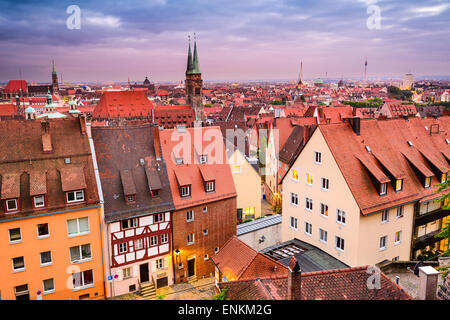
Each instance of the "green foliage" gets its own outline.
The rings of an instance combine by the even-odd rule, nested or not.
[[[434,192],[440,193],[441,192],[443,193],[441,197],[435,201],[438,202],[442,202],[442,210],[446,210],[450,209],[450,190],[448,189],[450,180],[445,182],[446,183],[439,184],[439,188]],[[446,225],[442,227],[441,231],[439,234],[435,235],[435,238],[440,239],[447,239],[447,241],[450,245],[450,223],[446,223]],[[450,256],[450,248],[446,248],[448,249],[441,255],[444,256]]]
[[[213,106],[210,104],[205,104],[204,106],[207,108],[211,108]]]
[[[440,272],[441,272],[442,276],[442,278],[445,278],[450,272],[450,267],[437,267],[436,270]]]
[[[301,94],[300,98],[302,102],[306,102],[306,100],[303,94],[302,96]]]
[[[164,300],[164,299],[166,296],[166,294],[165,294],[158,296],[157,299],[160,300]]]
[[[401,90],[400,88],[393,86],[388,86],[388,94],[390,98],[392,98],[400,100],[410,100],[413,94],[413,92],[409,90]]]
[[[374,99],[369,99],[366,101],[343,101],[343,104],[353,106],[351,107],[358,108],[377,108],[383,105],[383,100],[379,98],[372,98]]]
[[[228,288],[224,288],[226,289],[222,289],[220,293],[216,294],[213,298],[213,300],[229,300],[229,298],[227,298]]]
[[[272,105],[283,105],[286,103],[283,103],[283,101],[278,100],[274,100],[269,103]]]

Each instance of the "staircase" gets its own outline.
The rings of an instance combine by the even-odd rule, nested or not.
[[[153,299],[157,297],[156,294],[156,289],[153,283],[151,282],[148,283],[142,284],[141,283],[140,288],[141,288],[140,293],[141,296],[146,299]]]

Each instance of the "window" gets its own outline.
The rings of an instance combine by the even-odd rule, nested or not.
[[[177,165],[182,165],[184,161],[183,162],[183,158],[176,158],[175,161]]]
[[[132,219],[124,220],[121,221],[122,227],[122,229],[127,229],[135,227],[139,226],[138,225],[138,219],[136,218]]]
[[[6,211],[8,212],[18,210],[17,199],[9,199],[5,201],[6,207]]]
[[[12,259],[13,265],[13,271],[17,271],[16,272],[20,271],[24,271],[25,269],[24,257],[23,256],[21,257],[17,257]]]
[[[313,209],[313,203],[312,199],[308,198],[305,198],[305,209],[309,211],[312,211]]]
[[[217,253],[219,252],[219,247],[215,247],[214,252]]]
[[[163,244],[168,242],[168,234],[162,234],[161,237],[161,243]]]
[[[73,289],[77,289],[93,285],[93,271],[91,270],[86,270],[86,271],[75,273],[72,275],[73,285]]]
[[[38,238],[44,238],[49,236],[49,228],[48,223],[44,223],[42,224],[38,224],[37,227]]]
[[[445,183],[447,180],[447,173],[443,173],[441,176],[441,183]]]
[[[328,217],[328,205],[322,204],[321,202],[321,207],[320,214],[323,216]]]
[[[386,249],[387,241],[387,236],[382,236],[384,237],[380,237],[380,250],[384,250]]]
[[[429,188],[431,185],[431,177],[426,177],[425,180],[425,188]]]
[[[325,190],[329,190],[329,179],[323,178],[322,179],[322,189]]]
[[[205,186],[206,188],[206,192],[213,192],[215,189],[215,182],[213,181],[209,181],[211,182],[206,182]]]
[[[34,196],[33,198],[34,208],[38,208],[46,206],[45,205],[45,197],[44,195],[40,195],[38,196]]]
[[[183,269],[183,263],[179,263],[178,265],[178,269]]]
[[[297,230],[297,222],[298,222],[297,218],[291,216],[290,219],[290,227],[296,230]]]
[[[159,197],[159,190],[152,190],[151,193],[152,197]]]
[[[298,180],[298,171],[297,169],[293,169],[292,172],[292,177],[294,180]]]
[[[312,174],[309,174],[308,172],[307,177],[307,184],[312,185],[313,183],[313,178]]]
[[[199,159],[199,163],[201,164],[205,164],[207,163],[207,159],[208,159],[207,155],[200,155]]]
[[[404,208],[405,207],[401,206],[397,208],[397,218],[399,218],[403,217]]]
[[[47,279],[43,281],[43,292],[44,294],[48,294],[54,292],[55,290],[54,284],[54,280],[52,277],[51,279]]]
[[[399,261],[399,256],[397,256],[393,258],[392,261]]]
[[[327,243],[327,231],[323,230],[324,229],[319,229],[319,240],[324,243]]]
[[[16,286],[15,288],[15,292],[16,300],[29,300],[29,294],[28,285],[26,284],[24,285]]]
[[[298,195],[294,193],[291,193],[291,204],[296,205],[298,205]]]
[[[403,232],[399,231],[395,233],[395,237],[394,244],[399,244],[401,241],[401,233]]]
[[[164,259],[158,259],[154,262],[156,262],[156,269],[163,269],[164,267]]]
[[[189,244],[187,245],[194,244],[195,241],[194,234],[195,233],[191,233],[187,235],[187,244]]]
[[[207,213],[208,209],[207,207],[203,207],[202,211],[204,212],[202,213]]]
[[[20,228],[16,228],[12,229],[9,229],[9,238],[10,243],[17,243],[21,242],[22,238],[21,237],[21,232]]]
[[[45,266],[50,265],[52,264],[52,260],[51,251],[47,251],[45,252],[41,252],[40,255],[40,260],[41,266]]]
[[[206,235],[204,236],[208,235],[208,229],[204,229],[203,231],[203,235]]]
[[[344,239],[337,236],[335,238],[336,242],[335,246],[337,247],[335,248],[341,251],[344,251]]]
[[[397,192],[402,190],[403,179],[400,179],[396,180],[396,190]]]
[[[158,215],[157,213],[154,217],[154,222],[156,223],[163,222],[164,220],[164,218],[163,213],[159,213]]]
[[[380,196],[383,195],[385,195],[387,192],[387,183],[382,183],[380,187]]]
[[[127,242],[123,242],[119,244],[119,253],[124,253],[128,251],[128,244]]]
[[[71,191],[66,193],[66,197],[67,203],[77,202],[84,201],[84,190],[80,190],[76,191]]]
[[[123,275],[123,279],[127,279],[132,277],[132,268],[130,267],[126,268],[125,267],[122,271]]]
[[[135,195],[128,195],[126,198],[126,202],[134,202],[136,200]]]
[[[209,259],[209,255],[207,254],[204,255],[204,260],[208,260]]]
[[[230,168],[232,168],[232,173],[241,173],[241,166],[239,165],[234,165]]]
[[[384,210],[382,211],[382,215],[381,219],[382,223],[384,223],[388,222],[389,216],[389,212],[388,210]]]
[[[150,245],[153,246],[158,245],[158,237],[156,236],[151,236],[150,239]]]
[[[315,152],[315,163],[317,164],[321,164],[321,152]]]
[[[91,245],[89,244],[83,244],[85,245],[70,247],[70,257],[71,263],[76,263],[83,262],[83,261],[91,259],[92,255],[91,254]],[[126,251],[127,247],[127,243],[124,243],[125,246],[121,246],[126,248],[123,249]],[[120,251],[121,245],[120,243],[119,247],[119,251]]]
[[[89,219],[88,217],[84,217],[82,218],[67,220],[68,231],[68,235],[71,236],[76,236],[89,233]]]
[[[312,224],[311,224],[307,222],[305,222],[305,232],[306,234],[311,236],[312,234]]]
[[[134,240],[134,250],[138,250],[143,248],[143,239],[138,239]]]
[[[194,211],[192,210],[190,210],[186,212],[186,220],[187,222],[191,222],[194,221]]]
[[[190,196],[190,186],[185,186],[181,187],[181,197],[186,197]]]

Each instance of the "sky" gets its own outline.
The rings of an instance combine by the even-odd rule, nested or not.
[[[53,59],[59,76],[63,75],[64,82],[88,81],[143,81],[147,75],[153,82],[180,81],[185,77],[188,37],[196,32],[202,78],[207,81],[233,80],[298,79],[301,61],[303,61],[303,78],[364,77],[364,63],[367,57],[369,77],[400,77],[407,72],[416,75],[450,75],[450,1],[436,0],[209,0],[119,0],[88,1],[74,0],[34,1],[0,0],[0,81],[23,78],[28,81],[49,82]],[[80,9],[79,29],[68,28],[67,22],[76,22],[66,10],[74,4]]]

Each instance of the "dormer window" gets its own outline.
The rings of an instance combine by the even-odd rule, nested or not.
[[[385,195],[387,192],[387,183],[382,183],[380,186],[380,196],[383,195]]]
[[[431,177],[426,177],[425,180],[425,188],[429,188],[431,185]]]
[[[396,192],[402,191],[403,185],[403,179],[397,179],[396,181],[395,188]]]
[[[447,180],[447,173],[443,173],[441,176],[441,183],[445,183]]]
[[[160,191],[158,190],[152,190],[151,193],[152,193],[152,197],[159,197],[160,193]]]
[[[175,161],[177,165],[182,165],[183,163],[183,158],[176,158]]]
[[[127,196],[126,197],[126,201],[127,203],[131,203],[136,201],[136,195],[129,195]]]
[[[75,191],[72,191],[66,192],[66,199],[67,203],[81,202],[84,201],[84,190],[79,190]]]
[[[202,164],[206,164],[207,162],[207,155],[200,155],[199,159],[199,163]]]
[[[191,190],[190,185],[188,186],[182,186],[180,189],[181,198],[182,197],[187,197],[191,195]]]
[[[5,201],[5,211],[7,212],[11,212],[18,211],[18,199],[8,199],[6,200]]]
[[[33,208],[40,208],[45,207],[45,195],[38,195],[33,197]]]
[[[210,181],[205,183],[205,191],[208,192],[214,192],[215,190],[215,183],[214,181]]]

